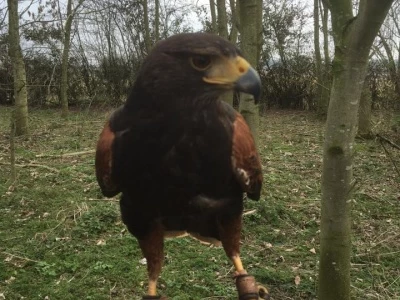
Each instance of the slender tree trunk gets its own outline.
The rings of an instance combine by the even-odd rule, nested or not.
[[[224,37],[222,38],[228,39],[227,19],[226,8],[225,0],[217,0],[218,21],[218,32],[219,36]]]
[[[322,99],[323,89],[322,66],[322,61],[320,48],[319,29],[320,28],[319,23],[319,0],[314,0],[314,11],[313,15],[314,19],[314,42],[315,62],[315,66],[317,86],[316,93],[316,101],[317,111],[321,114],[326,114],[326,108],[324,104]]]
[[[240,17],[241,49],[243,54],[253,67],[257,67],[260,47],[259,35],[256,29],[260,26],[257,22],[260,22],[262,18],[258,15],[262,14],[262,10],[259,9],[261,0],[239,0]],[[239,107],[239,111],[243,116],[248,124],[253,134],[255,140],[258,144],[259,128],[259,110],[258,106],[254,104],[252,97],[246,94],[242,94]]]
[[[67,16],[64,28],[64,36],[62,57],[61,70],[60,95],[60,99],[62,111],[62,117],[67,117],[69,109],[68,95],[67,90],[68,92],[68,65],[70,48],[71,38],[72,22],[77,10],[84,0],[79,0],[78,4],[74,10],[72,10],[72,0],[67,0]]]
[[[61,73],[60,99],[61,103],[62,112],[62,116],[65,117],[68,115],[68,97],[67,93],[68,85],[68,65],[70,45],[70,40],[72,24],[73,17],[72,14],[72,0],[67,0],[67,17],[66,22],[64,28],[64,44],[62,56]]]
[[[160,5],[159,0],[155,0],[155,40],[156,42],[159,41],[160,37],[159,31],[160,19]]]
[[[322,75],[322,85],[323,85],[321,98],[321,102],[325,110],[325,116],[327,113],[330,96],[331,87],[332,83],[331,74],[331,62],[329,52],[329,41],[328,26],[328,22],[329,10],[327,5],[326,0],[322,0],[322,10],[321,15],[322,13],[322,21],[323,41],[324,63],[324,67],[322,70],[323,74]]]
[[[393,0],[370,1],[360,0],[357,18],[353,18],[351,0],[334,1],[330,0],[329,5],[332,18],[332,24],[335,46],[335,55],[333,65],[333,83],[328,111],[323,152],[322,187],[320,264],[319,275],[319,300],[350,300],[350,280],[351,224],[350,215],[351,203],[350,198],[353,185],[353,152],[355,136],[357,131],[357,119],[360,97],[365,77],[369,52],[373,42]]]
[[[400,81],[398,77],[398,72],[395,60],[393,55],[392,50],[386,39],[383,35],[379,34],[378,35],[385,50],[387,58],[387,68],[389,72],[392,83],[393,82],[395,89],[396,94],[400,97]],[[399,52],[400,54],[400,50],[399,48]]]
[[[147,55],[150,51],[151,47],[150,28],[149,26],[148,9],[148,4],[147,0],[142,0],[143,12],[144,31],[144,39]]]
[[[398,50],[397,67],[397,84],[400,88],[400,40],[398,46]],[[400,100],[400,90],[399,88],[398,94],[399,102]],[[400,108],[400,103],[398,107]]]
[[[215,0],[210,0],[210,4],[211,20],[211,29],[212,33],[217,33],[217,21],[215,5]]]
[[[232,24],[231,31],[229,35],[229,40],[236,45],[238,36],[238,32],[240,25],[239,25],[238,6],[235,0],[230,0],[230,5],[232,16]]]
[[[322,5],[321,16],[322,14],[322,22],[323,42],[324,58],[325,68],[326,68],[330,65],[329,46],[329,40],[328,23],[329,11],[328,4],[325,2],[328,0],[320,0]]]
[[[258,0],[256,4],[257,6],[257,14],[256,27],[257,51],[257,62],[255,66],[253,67],[257,67],[259,60],[260,62],[263,43],[263,0]]]
[[[398,41],[397,50],[398,54],[397,59],[397,64],[394,66],[398,69],[397,70],[395,78],[395,89],[397,96],[399,102],[397,107],[400,108],[400,41]],[[400,21],[398,17],[398,12],[400,11],[400,7],[398,4],[397,7],[393,7],[390,11],[391,18],[394,24],[397,31],[397,37],[400,33]]]
[[[371,126],[372,126],[371,122],[372,100],[371,90],[370,89],[368,84],[368,80],[366,79],[364,83],[363,89],[361,94],[360,103],[360,107],[358,119],[358,135],[359,135],[365,138],[370,138],[372,137],[371,130]]]
[[[217,25],[218,23],[218,35],[226,39],[228,39],[227,19],[226,8],[225,0],[217,0],[217,4],[218,20]],[[224,101],[233,106],[233,92],[227,92],[222,96],[223,101]]]
[[[19,136],[28,134],[28,106],[27,97],[26,76],[25,65],[23,59],[22,51],[20,45],[19,24],[18,5],[18,1],[14,0],[8,0],[9,20],[9,54],[11,59],[12,65],[14,85],[15,109],[14,113],[15,127],[15,135]]]
[[[16,127],[15,116],[15,112],[14,110],[11,114],[10,123],[10,170],[11,170],[10,174],[11,184],[15,184],[14,183],[16,179],[16,175],[15,156],[15,143]]]

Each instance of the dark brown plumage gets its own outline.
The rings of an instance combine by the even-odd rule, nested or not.
[[[157,279],[161,271],[163,256],[163,237],[168,236],[191,235],[205,242],[222,243],[227,256],[233,261],[237,275],[246,275],[239,256],[239,247],[243,206],[243,193],[253,200],[259,200],[262,182],[262,171],[259,157],[250,131],[242,116],[227,104],[220,100],[220,96],[230,89],[254,94],[258,99],[260,90],[260,80],[256,72],[241,56],[237,48],[223,39],[209,34],[197,33],[176,35],[157,44],[144,63],[126,103],[114,112],[105,125],[98,142],[96,156],[96,175],[103,194],[110,197],[122,192],[120,203],[122,218],[128,229],[138,240],[148,264],[149,278],[148,296],[155,296]],[[241,287],[243,280],[238,280],[238,290],[241,295]],[[252,292],[246,290],[245,294],[251,296]]]

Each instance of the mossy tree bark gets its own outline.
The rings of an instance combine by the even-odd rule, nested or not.
[[[253,67],[257,67],[261,42],[261,36],[259,30],[262,26],[258,24],[262,19],[262,11],[260,8],[260,1],[262,4],[262,0],[239,0],[240,23],[241,47],[243,54]],[[259,125],[259,108],[254,102],[252,96],[243,93],[240,100],[239,111],[243,116],[248,124],[252,132],[256,142],[258,145]]]
[[[11,59],[12,65],[14,85],[15,109],[14,109],[15,133],[16,136],[25,135],[29,133],[28,126],[28,106],[27,95],[26,76],[25,65],[23,59],[22,51],[20,45],[19,24],[18,5],[18,1],[14,0],[8,0],[9,31],[9,54]]]
[[[350,299],[350,276],[351,228],[350,212],[351,206],[350,197],[353,184],[353,150],[355,137],[357,130],[357,117],[361,93],[365,77],[370,48],[391,5],[394,0],[359,0],[358,16],[353,16],[352,0],[329,0],[328,4],[332,18],[332,25],[335,47],[335,55],[333,63],[333,81],[328,111],[323,152],[321,226],[321,233],[319,281],[319,300],[345,300]]]

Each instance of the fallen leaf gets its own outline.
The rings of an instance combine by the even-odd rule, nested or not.
[[[97,245],[105,245],[106,243],[106,241],[102,239],[101,239],[97,241],[96,244]]]
[[[273,247],[273,245],[271,243],[265,242],[264,243],[265,248],[269,249]]]
[[[296,286],[298,286],[299,285],[301,280],[300,278],[301,277],[297,275],[297,277],[296,275],[294,281]]]
[[[5,280],[6,284],[9,284],[13,282],[16,278],[12,276],[10,278]]]

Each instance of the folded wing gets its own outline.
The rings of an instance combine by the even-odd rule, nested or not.
[[[255,200],[259,200],[262,184],[263,177],[262,176],[262,168],[260,160],[253,137],[250,130],[243,117],[237,113],[233,126],[232,164],[233,170],[236,177],[242,187],[243,191],[246,192],[249,198]]]
[[[112,180],[112,145],[115,138],[115,133],[111,129],[109,120],[107,121],[101,133],[97,144],[95,160],[96,175],[99,185],[104,196],[108,197],[112,197],[118,194],[120,191],[117,184]]]

